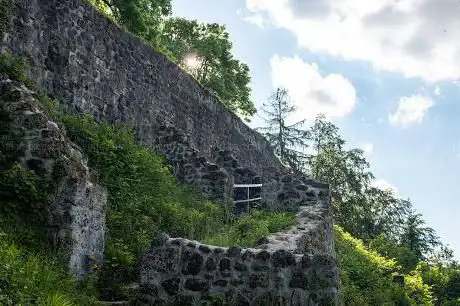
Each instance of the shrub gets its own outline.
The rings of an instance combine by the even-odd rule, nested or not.
[[[207,237],[204,241],[209,244],[220,246],[230,246],[251,247],[255,246],[260,239],[267,236],[271,233],[286,229],[291,225],[295,224],[295,215],[292,213],[283,213],[252,210],[251,214],[232,221],[221,230],[211,236]]]
[[[41,305],[45,306],[54,305],[95,305],[94,299],[88,296],[83,292],[77,289],[77,285],[76,281],[65,273],[65,267],[58,261],[47,256],[28,251],[15,245],[6,234],[0,232],[0,304],[5,305]]]
[[[428,286],[422,282],[420,275],[414,271],[409,275],[405,275],[400,272],[401,268],[394,259],[388,259],[378,254],[377,252],[368,250],[362,241],[353,237],[338,226],[335,226],[335,242],[337,255],[339,260],[341,287],[343,298],[346,305],[433,305],[431,294]],[[404,278],[404,285],[398,284],[393,278],[399,276]]]

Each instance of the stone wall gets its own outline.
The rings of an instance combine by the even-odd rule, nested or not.
[[[258,133],[251,129],[235,115],[229,112],[223,104],[219,103],[218,98],[200,85],[180,68],[137,38],[125,32],[97,13],[94,8],[82,0],[18,0],[23,2],[20,10],[11,21],[11,26],[3,36],[2,49],[27,57],[31,68],[30,76],[38,82],[38,86],[81,113],[91,113],[96,117],[127,124],[135,129],[140,140],[153,148],[158,132],[163,125],[172,125],[190,135],[189,143],[203,156],[212,161],[214,150],[230,150],[240,162],[240,166],[258,171],[265,166],[280,166],[265,139]]]
[[[215,248],[180,239],[169,239],[158,241],[144,258],[141,279],[144,300],[173,302],[214,298],[235,302],[237,299],[243,305],[311,305],[326,305],[335,301],[337,290],[337,269],[333,247],[331,211],[328,186],[305,178],[295,177],[282,167],[264,138],[227,110],[217,97],[196,83],[193,78],[139,39],[125,32],[99,14],[83,0],[17,0],[22,4],[12,17],[1,42],[1,52],[10,51],[27,59],[30,67],[29,76],[37,82],[39,87],[59,100],[71,111],[93,115],[98,118],[132,127],[141,143],[165,155],[179,179],[196,186],[205,196],[224,202],[233,196],[233,183],[263,183],[263,190],[256,190],[254,195],[261,194],[263,199],[261,205],[270,210],[299,211],[299,225],[287,233],[268,237],[258,249]],[[88,188],[87,168],[82,166],[77,178],[68,181],[74,188],[64,185],[60,190],[69,192],[56,197],[58,216],[50,219],[50,223],[69,220],[68,215],[80,206],[91,214],[100,210],[104,197],[102,192],[93,191],[101,196],[99,200],[82,201],[94,189]],[[82,250],[92,250],[93,241],[101,242],[99,228],[90,228],[85,233],[93,232],[95,236],[75,237]],[[71,221],[69,230],[60,231],[56,236],[78,235]],[[78,151],[67,146],[63,154],[79,156]],[[208,271],[206,264],[212,260],[217,267]],[[77,255],[76,266],[82,267],[82,256]],[[75,204],[70,207],[62,199],[66,199]]]
[[[102,263],[104,247],[105,219],[105,208],[107,200],[107,194],[104,188],[91,182],[89,170],[79,148],[68,140],[64,130],[53,121],[40,106],[34,93],[6,76],[0,76],[0,107],[7,113],[11,120],[9,130],[17,141],[9,146],[2,147],[2,153],[13,150],[18,162],[22,163],[27,169],[32,170],[45,181],[50,182],[50,197],[46,207],[47,226],[50,237],[55,244],[70,250],[69,268],[77,277],[81,277],[89,271],[91,263]],[[8,138],[1,141],[10,142]],[[5,134],[1,137],[9,137]]]
[[[236,247],[224,248],[202,244],[198,242],[184,239],[173,239],[162,234],[153,241],[151,250],[143,257],[141,269],[140,292],[137,301],[139,305],[282,305],[338,305],[338,269],[330,238],[325,236],[328,231],[324,227],[324,216],[328,214],[328,205],[320,204],[312,206],[301,207],[297,216],[297,225],[287,232],[275,234],[263,239],[258,247],[244,249]]]

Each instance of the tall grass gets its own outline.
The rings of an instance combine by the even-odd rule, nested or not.
[[[48,254],[41,254],[18,246],[4,233],[0,233],[0,305],[41,305],[45,306],[58,305],[62,306],[67,305],[95,305],[95,299],[78,289],[78,285],[72,277],[66,274],[65,267],[62,262],[55,258],[51,258]]]

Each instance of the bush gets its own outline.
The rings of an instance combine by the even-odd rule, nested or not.
[[[17,4],[17,0],[0,0],[0,34],[1,36],[7,27],[10,21],[11,15],[13,13],[14,9]]]
[[[428,286],[424,284],[418,272],[414,271],[409,275],[405,275],[401,273],[401,268],[394,259],[388,259],[378,254],[377,252],[368,250],[362,241],[353,237],[338,226],[335,226],[335,242],[337,255],[339,260],[341,287],[343,298],[346,305],[433,305],[431,293]],[[394,280],[399,277],[404,279],[404,284],[399,284]]]
[[[12,243],[7,235],[0,232],[0,305],[42,305],[46,306],[55,305],[94,305],[95,301],[77,288],[77,282],[65,273],[65,267],[59,261],[53,260],[48,256],[42,256],[30,251],[26,251]]]
[[[167,232],[170,236],[215,242],[220,245],[252,245],[270,232],[279,230],[293,223],[294,215],[256,212],[250,216],[233,222],[228,225],[224,225],[228,218],[228,213],[222,205],[204,199],[193,190],[178,183],[174,177],[170,168],[165,160],[148,149],[136,144],[136,140],[130,131],[120,126],[114,126],[101,122],[97,122],[90,117],[64,116],[63,121],[72,140],[79,144],[88,155],[90,168],[98,171],[95,175],[98,181],[108,189],[109,198],[107,219],[108,235],[104,266],[101,272],[100,285],[106,299],[124,298],[116,293],[122,291],[124,285],[132,281],[136,281],[138,276],[138,263],[141,255],[147,251],[154,236],[160,232]],[[218,235],[211,237],[217,229],[222,229]]]
[[[292,213],[282,213],[253,210],[250,215],[234,220],[229,224],[215,234],[205,239],[204,242],[210,244],[220,246],[230,246],[251,247],[255,246],[260,239],[274,232],[284,230],[295,223],[295,215]]]
[[[120,126],[110,126],[109,124],[97,122],[90,117],[64,116],[63,120],[71,139],[81,146],[89,158],[89,166],[96,171],[95,178],[108,189],[107,240],[108,247],[105,255],[106,261],[102,270],[101,286],[112,292],[105,298],[114,298],[114,292],[118,290],[118,286],[137,279],[138,273],[137,264],[140,257],[148,248],[153,237],[161,231],[173,236],[177,236],[200,240],[222,225],[225,213],[221,205],[202,199],[198,194],[189,188],[178,184],[165,160],[144,147],[137,145],[134,137],[130,131]]]

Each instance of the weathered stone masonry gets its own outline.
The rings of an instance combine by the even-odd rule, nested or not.
[[[125,32],[100,15],[83,0],[18,0],[21,6],[13,15],[1,42],[1,52],[10,51],[27,59],[30,67],[29,76],[37,82],[39,87],[62,102],[71,111],[91,114],[100,119],[121,123],[133,128],[140,142],[152,149],[165,155],[179,179],[198,187],[202,194],[224,203],[232,195],[234,183],[263,183],[261,194],[264,206],[270,210],[299,211],[299,226],[287,233],[271,237],[256,249],[237,251],[233,248],[220,251],[210,246],[189,246],[190,241],[170,239],[153,247],[144,259],[141,282],[145,298],[175,303],[178,298],[198,300],[210,293],[217,294],[219,299],[228,295],[246,305],[269,305],[262,302],[264,296],[274,303],[297,305],[324,304],[335,300],[338,286],[332,232],[329,192],[327,185],[289,174],[274,155],[265,139],[246,125],[219,102],[217,97],[199,85],[178,67],[137,38]],[[160,258],[169,253],[175,261],[175,267],[161,266],[163,261],[154,259]],[[206,263],[211,257],[217,265],[214,271],[206,271]],[[189,255],[198,261],[193,273],[189,273]],[[165,291],[164,281],[178,290]],[[265,272],[257,271],[259,265],[265,267]]]
[[[91,181],[89,170],[80,149],[67,138],[64,130],[55,123],[39,105],[35,93],[2,75],[0,79],[0,106],[12,120],[8,130],[14,134],[17,143],[12,143],[5,134],[1,135],[3,143],[12,145],[8,148],[1,148],[2,152],[11,151],[17,153],[17,161],[23,164],[27,169],[34,170],[43,180],[53,182],[49,200],[46,206],[46,225],[52,240],[56,245],[65,246],[70,252],[68,268],[80,278],[90,270],[90,264],[95,263],[101,264],[103,259],[105,224],[105,212],[107,197],[105,189]]]
[[[201,244],[197,242],[183,239],[174,239],[161,235],[152,242],[152,249],[143,258],[141,270],[141,286],[138,301],[139,305],[201,305],[205,300],[212,305],[337,305],[337,285],[338,271],[332,245],[327,241],[333,241],[320,236],[327,232],[321,219],[327,212],[327,200],[314,206],[301,207],[297,217],[298,224],[286,233],[281,233],[265,238],[257,248],[243,249],[235,247],[223,248]]]

